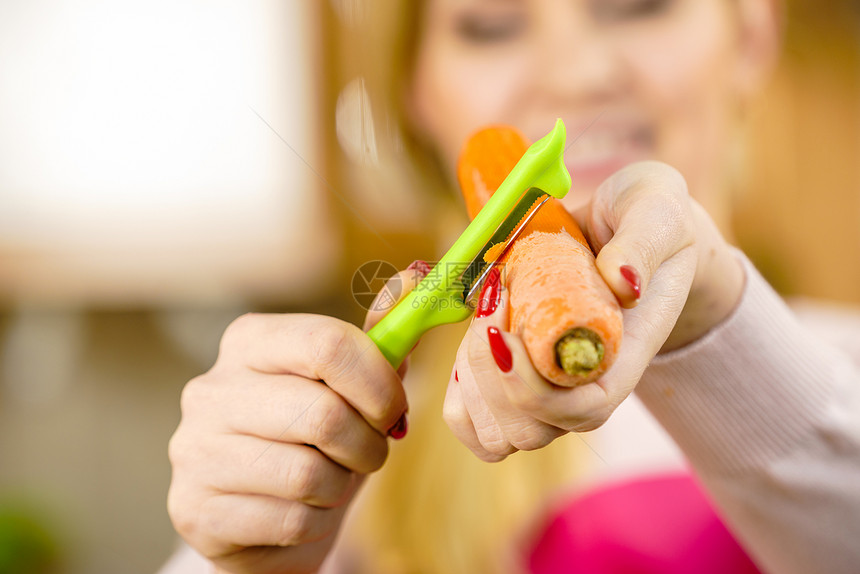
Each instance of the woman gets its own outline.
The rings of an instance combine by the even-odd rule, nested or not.
[[[730,247],[719,230],[728,231],[728,202],[722,180],[737,115],[770,68],[777,45],[776,0],[428,0],[421,8],[415,49],[401,102],[410,134],[436,157],[449,175],[465,137],[487,123],[509,123],[536,139],[562,116],[575,143],[565,157],[576,184],[564,203],[581,220],[597,250],[600,271],[625,308],[625,342],[614,368],[596,384],[568,390],[552,386],[533,371],[518,336],[505,332],[506,295],[499,297],[494,314],[471,322],[450,375],[443,414],[454,435],[481,460],[500,461],[519,449],[540,449],[564,434],[600,428],[633,390],[684,453],[723,516],[756,563],[767,572],[850,572],[860,560],[850,535],[860,528],[860,428],[860,373],[849,357],[810,337],[742,255]],[[237,572],[306,572],[318,569],[335,546],[335,535],[364,477],[384,465],[389,438],[405,435],[407,402],[400,379],[359,328],[323,316],[248,316],[237,320],[225,333],[216,366],[188,384],[182,397],[183,419],[169,447],[174,473],[168,503],[176,529],[194,549],[221,570]],[[365,549],[364,554],[326,563],[334,571],[347,571],[387,559]],[[346,525],[340,547],[356,552],[354,529],[368,526],[363,538],[372,539],[375,531],[357,516]],[[490,345],[509,349],[515,369],[507,372],[495,363]],[[421,563],[384,564],[390,571],[421,571]],[[501,331],[500,340],[489,341],[489,326]],[[542,568],[540,554],[530,564]]]

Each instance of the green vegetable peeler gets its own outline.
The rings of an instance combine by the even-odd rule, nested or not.
[[[530,146],[524,155],[474,219],[427,276],[375,326],[367,333],[389,362],[397,368],[425,332],[439,325],[464,321],[474,312],[473,300],[494,262],[484,262],[484,255],[491,246],[505,242],[505,248],[513,241],[537,210],[531,208],[540,200],[546,201],[549,197],[564,198],[572,183],[564,162],[566,131],[560,118],[551,132]]]

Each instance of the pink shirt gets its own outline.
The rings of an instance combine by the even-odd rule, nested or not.
[[[554,574],[579,572],[591,574],[760,574],[758,569],[718,517],[699,484],[687,473],[669,473],[606,484],[560,508],[548,524],[529,557],[528,571],[534,574]]]

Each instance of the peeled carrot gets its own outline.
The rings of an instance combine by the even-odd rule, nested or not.
[[[504,267],[505,282],[510,294],[510,330],[521,336],[532,363],[542,376],[560,386],[574,386],[594,381],[610,367],[616,357],[622,337],[622,317],[619,303],[597,270],[594,255],[577,223],[558,200],[551,198],[535,215],[499,261]],[[460,155],[458,166],[458,178],[470,217],[474,217],[529,147],[527,141],[516,129],[505,126],[494,126],[481,130],[469,139]]]

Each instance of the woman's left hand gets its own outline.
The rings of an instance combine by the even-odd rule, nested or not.
[[[616,407],[632,392],[650,361],[659,351],[678,348],[702,336],[731,312],[741,295],[744,279],[740,264],[704,209],[689,196],[683,177],[673,168],[657,162],[642,162],[625,167],[607,180],[598,190],[590,203],[575,215],[598,254],[596,262],[602,276],[624,306],[624,335],[619,353],[611,369],[597,381],[571,388],[557,386],[544,379],[532,366],[519,335],[507,332],[508,296],[504,291],[497,309],[488,317],[474,319],[459,349],[444,405],[444,418],[458,439],[483,460],[499,461],[515,451],[539,449],[567,432],[592,430],[604,424]],[[639,296],[620,272],[622,265],[636,270]]]

